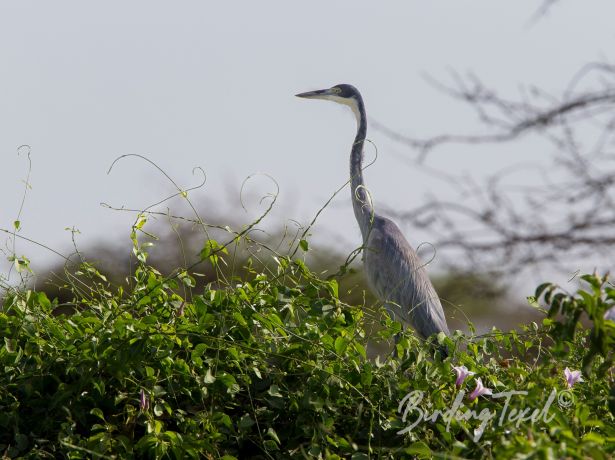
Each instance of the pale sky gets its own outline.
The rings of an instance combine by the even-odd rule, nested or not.
[[[15,152],[21,143],[32,146],[32,183],[21,219],[23,235],[69,253],[71,235],[63,229],[74,226],[81,230],[80,244],[118,239],[127,242],[133,216],[100,207],[101,202],[141,209],[173,192],[172,186],[146,163],[130,158],[120,162],[109,176],[107,170],[115,158],[123,154],[144,154],[186,188],[198,181],[191,169],[201,165],[209,176],[205,188],[190,195],[196,205],[218,205],[230,214],[244,215],[238,199],[241,181],[254,172],[266,172],[278,181],[281,193],[277,210],[268,220],[273,227],[293,218],[305,223],[348,177],[348,156],[355,126],[352,115],[328,102],[295,99],[294,93],[351,82],[362,91],[370,117],[402,133],[422,137],[447,131],[466,132],[479,126],[471,112],[431,87],[423,78],[425,74],[445,80],[450,70],[475,73],[491,86],[513,95],[520,84],[533,83],[555,92],[564,88],[575,71],[589,61],[613,56],[615,2],[559,2],[542,20],[530,26],[537,1],[452,0],[446,1],[315,1],[307,2],[113,1],[99,2],[67,1],[38,1],[0,2],[0,154],[3,162],[0,171],[0,228],[10,228],[19,208],[27,162]],[[399,161],[399,155],[414,155],[373,129],[367,135],[379,146],[378,162],[364,173],[375,201],[402,210],[418,205],[429,194],[449,193],[445,185]],[[538,156],[531,143],[522,149],[499,145],[485,150],[454,145],[437,151],[427,160],[431,166],[453,171],[470,171],[479,178],[506,165]],[[360,238],[346,189],[321,216],[314,235],[351,250]],[[24,254],[40,264],[54,257],[28,244],[18,243],[18,255]],[[255,181],[252,190],[267,190],[266,180]],[[420,242],[408,235],[414,246]],[[170,206],[181,206],[178,198]]]

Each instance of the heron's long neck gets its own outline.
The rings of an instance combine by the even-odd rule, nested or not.
[[[365,111],[363,103],[360,99],[353,109],[357,118],[357,133],[351,150],[350,161],[351,190],[354,213],[358,223],[364,240],[367,238],[373,217],[373,209],[370,196],[366,188],[363,177],[362,168],[364,143],[366,136],[367,124]]]

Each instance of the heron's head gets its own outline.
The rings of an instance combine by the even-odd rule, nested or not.
[[[353,111],[359,122],[363,108],[363,104],[361,96],[358,90],[354,86],[347,84],[339,84],[327,89],[311,91],[302,93],[295,95],[298,97],[310,99],[321,99],[333,101],[350,107]]]

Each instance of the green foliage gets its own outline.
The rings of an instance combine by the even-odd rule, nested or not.
[[[604,319],[606,311],[615,306],[615,289],[608,279],[608,275],[602,276],[594,274],[580,276],[588,287],[579,289],[576,293],[572,294],[565,293],[555,285],[548,283],[540,285],[537,289],[534,299],[543,298],[550,307],[548,311],[548,318],[543,321],[545,325],[550,326],[549,331],[555,342],[554,351],[564,356],[569,352],[569,347],[574,344],[575,335],[581,326],[580,320],[584,316],[589,319],[593,326],[588,336],[589,346],[583,360],[583,369],[585,373],[590,372],[592,363],[597,354],[604,358],[598,374],[603,377],[613,364],[613,351],[615,347],[615,323]]]
[[[220,458],[428,458],[439,454],[460,457],[507,458],[533,454],[540,457],[607,458],[615,452],[615,421],[611,411],[613,378],[608,347],[612,349],[613,325],[598,319],[613,299],[613,289],[605,282],[586,277],[591,289],[563,298],[550,287],[536,294],[548,303],[552,317],[509,334],[496,330],[483,337],[461,334],[438,338],[452,353],[442,361],[433,343],[422,343],[410,332],[403,332],[397,344],[397,357],[374,358],[369,352],[375,342],[390,341],[400,326],[384,318],[382,332],[369,336],[365,309],[340,301],[338,280],[318,278],[302,261],[278,256],[275,269],[269,274],[247,268],[242,279],[208,284],[201,292],[184,295],[184,288],[194,288],[194,276],[184,268],[167,277],[147,264],[147,253],[136,237],[145,222],[139,219],[133,229],[134,256],[140,261],[128,286],[114,287],[91,264],[83,264],[75,275],[89,280],[73,285],[74,314],[58,314],[58,302],[35,290],[7,290],[0,315],[0,449],[8,458]],[[588,350],[599,350],[585,367],[584,380],[567,391],[562,369],[579,369]],[[218,265],[228,253],[224,245],[208,239],[199,256],[206,263]],[[505,399],[486,396],[468,400],[478,378],[494,392],[519,391],[507,404]],[[444,417],[460,395],[461,413],[494,414],[481,433],[477,417]],[[534,421],[510,419],[511,409],[544,409],[548,411]],[[457,388],[452,367],[463,365],[475,373]],[[578,328],[578,308],[597,322],[593,331]],[[409,394],[422,395],[415,408],[400,403]],[[399,434],[414,421],[416,426]],[[552,315],[561,313],[561,322]]]

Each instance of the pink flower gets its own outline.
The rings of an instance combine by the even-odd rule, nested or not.
[[[583,380],[581,376],[581,371],[579,370],[571,371],[567,366],[565,370],[564,369],[564,374],[568,388],[572,388],[577,382],[583,382]]]
[[[477,383],[476,387],[469,396],[470,401],[471,401],[475,400],[478,396],[485,395],[491,395],[493,391],[489,388],[483,386],[482,379],[478,378],[476,379]]]
[[[144,412],[148,410],[150,405],[149,398],[145,393],[143,389],[141,389],[140,396],[140,410]]]
[[[455,384],[457,387],[461,386],[464,381],[467,377],[471,375],[475,375],[475,372],[470,371],[464,366],[455,366],[454,365],[453,370],[456,374],[456,380]]]

